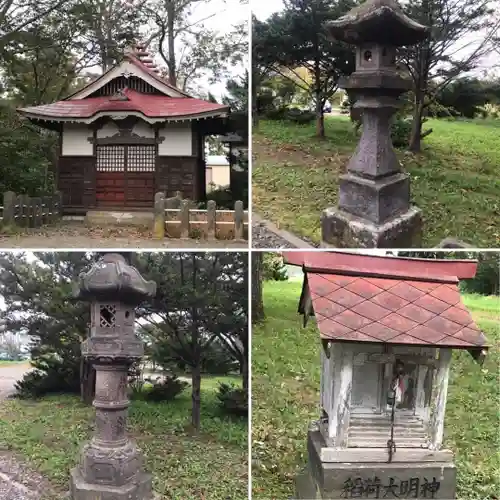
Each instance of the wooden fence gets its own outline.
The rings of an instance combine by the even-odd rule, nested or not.
[[[3,198],[3,205],[1,209],[0,224],[5,226],[10,225],[24,227],[38,227],[55,222],[61,219],[62,213],[62,203],[61,194],[58,192],[54,194],[40,197],[31,197],[27,195],[17,195],[12,192],[5,192]]]
[[[191,200],[183,200],[179,192],[174,198],[165,198],[164,193],[156,193],[155,200],[154,235],[155,239],[172,238],[180,238],[184,239],[193,238],[199,239],[242,240],[248,240],[248,212],[244,210],[242,201],[235,201],[234,210],[216,210],[215,200],[208,201],[206,210],[198,209]]]

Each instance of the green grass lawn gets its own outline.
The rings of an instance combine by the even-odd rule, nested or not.
[[[216,404],[215,393],[217,386],[212,377],[208,384],[202,383],[202,406],[201,433],[195,436],[190,429],[190,391],[186,390],[172,402],[157,403],[133,402],[129,412],[129,434],[134,437],[144,454],[146,467],[153,474],[155,490],[165,499],[185,500],[192,499],[247,499],[248,469],[247,420],[221,416]],[[49,396],[36,402],[15,400],[4,401],[0,406],[0,450],[5,449],[15,452],[31,466],[46,476],[58,491],[63,492],[69,488],[69,470],[77,464],[80,446],[92,436],[94,409],[83,405],[77,396]]]
[[[306,444],[307,427],[310,421],[318,418],[320,371],[320,348],[319,335],[313,319],[304,329],[297,311],[301,282],[265,282],[264,291],[265,323],[253,329],[252,346],[252,421],[253,463],[252,476],[254,499],[284,499],[294,494],[294,481],[296,473],[305,465],[307,459]],[[464,301],[493,346],[483,366],[479,366],[466,351],[454,351],[445,426],[445,444],[456,452],[458,498],[462,500],[488,500],[496,498],[500,485],[493,483],[500,477],[498,424],[500,389],[498,375],[500,360],[500,314],[498,297],[464,296]]]
[[[0,366],[7,366],[28,364],[30,363],[29,360],[16,361],[10,360],[0,360]]]
[[[435,131],[424,140],[423,154],[415,155],[402,151],[398,153],[403,169],[411,175],[412,202],[422,209],[424,220],[424,247],[432,247],[448,236],[456,237],[479,247],[500,247],[500,229],[498,222],[500,214],[500,123],[493,121],[458,121],[430,120],[424,125]],[[262,120],[253,134],[253,177],[252,181],[253,205],[256,212],[279,226],[316,243],[320,242],[320,214],[326,208],[337,204],[338,176],[343,173],[349,158],[353,153],[358,140],[348,118],[344,116],[326,116],[325,123],[327,138],[321,141],[314,137],[315,124],[299,125],[287,122]]]

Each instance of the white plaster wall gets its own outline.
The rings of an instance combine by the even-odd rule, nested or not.
[[[142,121],[138,121],[134,126],[132,130],[132,133],[138,135],[142,137],[150,138],[154,138],[155,136],[155,132],[152,126],[146,122]]]
[[[192,131],[190,122],[183,123],[167,123],[160,129],[159,134],[160,137],[164,137],[163,141],[159,143],[159,156],[191,156],[194,154],[193,147]]]
[[[93,144],[87,140],[93,136],[92,131],[84,124],[66,123],[63,128],[62,137],[62,156],[93,156]]]
[[[207,191],[209,191],[213,188],[215,189],[224,187],[230,185],[230,170],[229,166],[225,165],[217,166],[214,165],[206,167],[207,174],[206,177],[206,183]]]
[[[116,135],[119,131],[119,129],[116,123],[110,121],[108,122],[107,122],[101,127],[97,130],[96,134],[97,138],[101,138],[110,137]]]

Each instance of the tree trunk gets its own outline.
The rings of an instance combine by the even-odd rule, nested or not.
[[[259,119],[257,105],[257,91],[258,87],[256,71],[252,75],[251,95],[250,96],[251,101],[252,123],[253,129],[258,129],[259,123]]]
[[[424,108],[423,104],[423,96],[415,96],[415,105],[413,114],[413,118],[412,127],[409,146],[409,150],[413,152],[417,153],[421,151],[421,140],[423,117],[423,112]]]
[[[324,118],[324,114],[323,110],[325,102],[323,98],[321,79],[321,73],[319,51],[319,43],[317,38],[314,43],[316,55],[318,54],[314,62],[314,89],[316,112],[316,136],[319,138],[325,138]]]
[[[84,403],[88,405],[92,404],[95,394],[95,390],[96,372],[91,363],[88,362],[82,355],[80,365],[80,382],[81,398]]]
[[[248,369],[248,351],[246,348],[244,354],[240,367],[242,374],[242,385],[244,390],[248,392],[248,376],[249,378]]]
[[[324,116],[323,109],[323,101],[321,98],[321,94],[319,90],[316,94],[316,136],[320,138],[325,138]]]
[[[200,430],[201,413],[201,360],[199,359],[195,366],[192,369],[192,425],[195,430],[198,431]]]
[[[168,54],[168,58],[169,80],[172,86],[177,86],[176,64],[175,47],[175,2],[169,2],[167,13],[168,18],[167,21],[167,32]]]
[[[251,292],[252,306],[252,324],[262,321],[265,317],[263,301],[263,294],[262,287],[263,279],[262,275],[263,267],[263,252],[252,252],[252,288]]]

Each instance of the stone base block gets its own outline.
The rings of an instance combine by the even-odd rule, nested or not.
[[[140,473],[136,480],[123,486],[117,487],[94,484],[87,483],[84,479],[78,467],[71,471],[71,500],[154,500],[158,497],[153,493],[152,486],[152,478],[150,474]]]
[[[406,213],[410,207],[409,203],[410,195],[410,182],[408,174],[400,173],[376,180],[363,178],[349,173],[341,176],[339,180],[340,187],[338,209],[376,224],[382,224],[401,214]]]
[[[378,225],[345,212],[336,208],[329,208],[324,211],[321,218],[322,234],[322,247],[345,248],[402,248],[421,247],[422,231],[422,219],[420,210],[412,206],[408,211],[382,224]]]
[[[296,483],[297,488],[296,499],[323,499],[336,500],[352,498],[369,498],[406,499],[410,498],[452,500],[456,498],[456,471],[453,462],[397,463],[325,463],[320,460],[321,451],[324,441],[318,430],[309,432],[308,439],[308,449],[309,461],[307,469],[302,473],[298,475]]]

